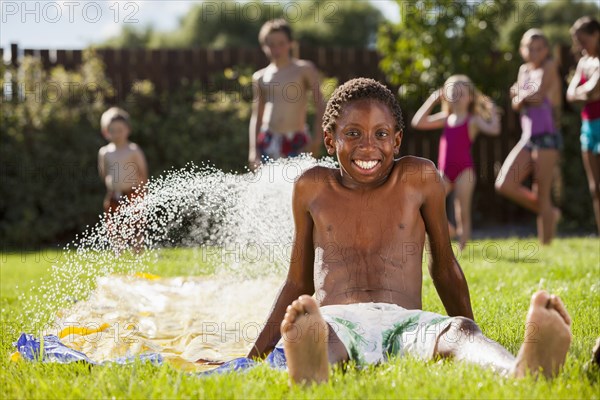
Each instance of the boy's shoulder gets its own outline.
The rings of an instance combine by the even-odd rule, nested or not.
[[[430,160],[425,158],[414,156],[404,156],[396,160],[392,173],[393,177],[400,179],[400,184],[404,183],[421,185],[436,181],[440,181],[440,174],[434,163]]]
[[[129,142],[128,145],[128,149],[133,152],[142,152],[142,151],[141,147],[137,144],[133,142]]]
[[[103,155],[110,152],[115,150],[115,145],[111,142],[103,146],[99,149],[99,155]]]
[[[295,58],[291,60],[293,64],[297,67],[304,69],[311,69],[315,68],[315,64],[311,61],[302,59],[295,59]]]
[[[337,181],[336,173],[338,175],[338,169],[334,168],[316,165],[306,170],[296,179],[295,184],[296,189],[305,189],[314,192],[318,187],[322,187],[322,185]]]
[[[262,80],[263,77],[267,68],[266,67],[256,71],[252,74],[252,78],[254,81],[258,81]]]

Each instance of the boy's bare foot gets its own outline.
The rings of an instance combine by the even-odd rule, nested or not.
[[[328,327],[320,312],[316,301],[308,295],[302,295],[287,308],[286,313],[281,325],[281,333],[284,340],[284,351],[286,356],[290,380],[294,383],[319,383],[327,381],[329,372],[328,353],[327,353]]]
[[[525,339],[518,354],[513,372],[516,377],[524,377],[528,372],[533,375],[537,375],[541,369],[545,377],[555,376],[564,363],[571,340],[571,319],[559,297],[551,295],[544,291],[539,291],[533,295],[527,317]]]
[[[592,350],[592,358],[584,365],[584,369],[592,381],[596,381],[600,376],[600,336],[596,342],[594,347]]]

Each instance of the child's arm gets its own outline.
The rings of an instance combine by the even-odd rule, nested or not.
[[[133,158],[135,166],[137,173],[137,178],[138,182],[135,186],[139,188],[143,187],[147,183],[148,177],[148,168],[144,153],[138,145],[138,149],[134,152]]]
[[[511,105],[513,110],[519,112],[523,105],[523,98],[526,96],[525,93],[521,93],[526,89],[523,88],[522,79],[523,74],[527,67],[524,63],[519,69],[518,74],[517,81],[511,88]]]
[[[251,168],[255,167],[257,162],[259,162],[258,157],[257,135],[260,130],[264,111],[265,101],[260,85],[260,70],[253,75],[252,87],[253,91],[252,112],[249,128],[249,152],[248,161]]]
[[[315,190],[311,182],[312,178],[305,175],[297,180],[294,186],[293,199],[293,211],[295,230],[290,266],[287,277],[277,296],[266,323],[259,335],[254,345],[248,354],[248,358],[258,357],[263,358],[273,349],[281,337],[280,326],[288,306],[301,295],[306,294],[312,295],[314,291],[313,271],[314,255],[313,239],[312,235],[313,225],[312,218],[307,208],[306,197]]]
[[[411,124],[413,128],[421,130],[431,130],[443,128],[447,117],[446,112],[441,112],[431,115],[432,110],[440,101],[442,92],[440,88],[432,93],[416,113],[413,118]]]
[[[580,87],[579,82],[581,81],[582,73],[581,61],[577,66],[575,73],[570,82],[567,90],[566,95],[567,101],[572,102],[581,101],[585,101],[587,96],[578,89]]]
[[[445,199],[446,195],[442,180],[432,162],[422,162],[423,173],[421,175],[424,200],[421,211],[429,241],[431,254],[429,267],[429,271],[439,296],[449,316],[462,316],[473,319],[473,315],[468,287],[464,274],[453,253],[450,243],[447,218],[445,208]]]
[[[98,170],[100,178],[101,178],[103,183],[105,182],[106,175],[105,160],[105,150],[103,146],[99,151],[98,154]]]
[[[318,71],[311,63],[308,73],[308,80],[312,95],[315,107],[315,117],[313,125],[312,136],[311,151],[314,157],[318,157],[323,144],[322,133],[322,120],[325,108],[325,105],[321,88],[321,83]]]
[[[525,97],[523,101],[529,104],[541,104],[547,96],[552,87],[554,87],[559,79],[558,71],[556,63],[551,60],[549,60],[544,63],[542,78],[541,82],[537,90]]]
[[[500,115],[500,110],[494,103],[490,104],[491,110],[491,117],[488,121],[479,115],[475,115],[472,120],[474,131],[475,129],[475,135],[471,135],[472,141],[475,137],[477,132],[481,132],[492,136],[496,136],[500,134],[501,130]]]
[[[583,73],[583,69],[580,62],[577,67],[576,72],[569,85],[567,92],[567,100],[571,102],[580,101],[586,101],[598,98],[600,82],[600,69],[597,68],[587,81],[583,84],[579,85]]]

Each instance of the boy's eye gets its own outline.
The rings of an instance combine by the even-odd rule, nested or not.
[[[351,130],[346,132],[346,136],[354,137],[359,135],[359,132],[355,130]]]
[[[377,136],[382,137],[386,137],[388,136],[388,132],[383,130],[377,132]]]

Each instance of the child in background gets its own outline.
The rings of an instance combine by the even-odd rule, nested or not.
[[[309,61],[292,58],[291,53],[293,41],[291,28],[284,19],[267,21],[262,27],[259,34],[259,41],[270,62],[268,66],[253,74],[253,92],[252,113],[249,129],[249,163],[251,168],[255,168],[263,156],[272,159],[297,156],[304,151],[310,150],[316,158],[322,145],[317,135],[320,131],[320,123],[324,109],[324,104],[318,72],[314,65]],[[308,131],[306,120],[309,99],[312,95],[315,106],[315,118],[312,138]]]
[[[102,135],[111,142],[99,150],[98,157],[98,167],[100,176],[105,184],[107,192],[103,204],[105,213],[114,211],[125,198],[129,198],[134,194],[135,188],[143,186],[148,178],[148,170],[144,154],[138,145],[128,141],[131,130],[129,114],[120,108],[112,107],[101,116],[101,123]]]
[[[417,112],[412,121],[412,126],[416,129],[424,130],[443,129],[443,133],[440,139],[438,162],[438,168],[442,175],[445,189],[447,196],[454,190],[454,210],[457,226],[456,232],[459,236],[459,245],[462,250],[471,236],[471,214],[472,198],[476,182],[476,175],[474,169],[474,164],[471,154],[471,146],[480,132],[494,136],[500,134],[500,121],[498,109],[490,99],[479,92],[468,77],[463,75],[453,75],[445,82],[444,87],[433,92]],[[442,111],[432,115],[433,109],[440,101],[442,105]],[[450,224],[450,232],[454,230]]]
[[[120,108],[112,107],[101,116],[101,127],[102,135],[111,142],[100,149],[98,155],[98,167],[100,176],[106,187],[106,195],[103,203],[104,211],[108,215],[116,211],[120,204],[126,199],[131,199],[140,192],[135,189],[143,187],[148,178],[148,169],[144,154],[139,146],[128,139],[131,129],[129,114]],[[134,246],[136,250],[140,249],[142,236],[140,232],[136,232],[135,237],[136,242]],[[135,225],[135,229],[140,231],[141,226]]]
[[[560,210],[552,205],[551,191],[555,168],[559,160],[562,138],[557,128],[554,110],[560,98],[561,86],[556,64],[550,57],[550,47],[547,39],[539,29],[529,29],[522,38],[520,48],[521,55],[525,62],[519,69],[517,82],[511,87],[512,107],[521,114],[522,137],[508,155],[496,180],[496,190],[511,200],[537,214],[537,228],[539,241],[543,244],[549,244],[556,233],[556,226],[560,217]],[[533,175],[533,184],[531,189],[522,184],[529,175]]]
[[[572,102],[583,102],[584,106],[581,112],[582,123],[580,136],[583,161],[593,202],[593,206],[598,233],[600,236],[600,83],[600,24],[595,18],[583,17],[576,21],[571,29],[574,44],[581,49],[582,57],[578,63],[576,71],[567,90],[567,101]]]

